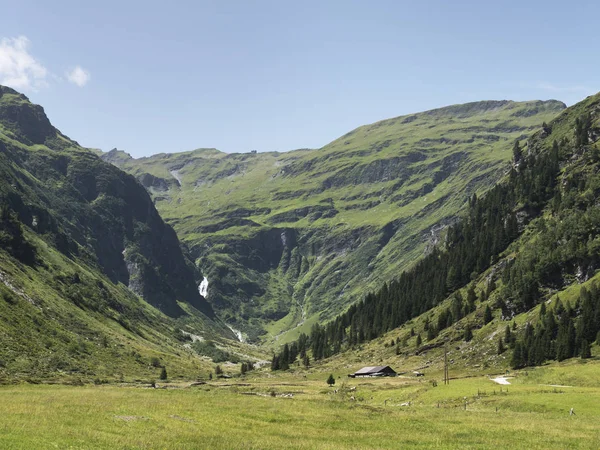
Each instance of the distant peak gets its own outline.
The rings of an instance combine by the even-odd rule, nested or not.
[[[117,148],[114,148],[108,152],[101,154],[100,158],[107,162],[111,163],[116,166],[119,166],[125,162],[133,159],[133,157],[128,153],[122,150],[118,150]]]
[[[467,117],[496,111],[502,109],[521,109],[519,108],[529,109],[536,107],[544,109],[554,109],[561,110],[566,108],[565,104],[556,100],[550,100],[544,101],[540,100],[526,101],[519,102],[510,100],[485,100],[480,101],[451,105],[422,112],[416,114],[433,115],[447,115],[459,117]]]

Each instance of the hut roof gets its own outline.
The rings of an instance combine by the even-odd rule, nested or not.
[[[364,367],[356,372],[355,371],[355,375],[365,375],[378,373],[386,371],[386,372],[390,372],[390,371],[395,373],[395,371],[388,366],[366,366],[368,367]]]

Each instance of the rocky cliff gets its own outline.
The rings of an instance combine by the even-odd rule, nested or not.
[[[133,333],[141,340],[140,347],[147,348],[158,340],[178,339],[180,328],[190,332],[233,337],[232,333],[216,318],[211,307],[199,293],[197,286],[202,277],[183,253],[173,228],[162,220],[146,190],[134,177],[103,161],[94,153],[81,147],[53,127],[40,106],[31,104],[25,96],[5,87],[0,87],[0,273],[2,293],[6,302],[0,301],[2,332],[0,338],[5,345],[0,353],[0,377],[4,365],[12,371],[18,358],[36,360],[44,354],[61,353],[71,340],[90,339],[108,339],[107,335]],[[19,329],[38,330],[32,337],[11,329],[17,325]],[[45,341],[50,346],[36,348],[35,343]],[[57,370],[55,360],[47,369]],[[51,343],[59,336],[55,349]],[[88,354],[87,361],[95,359]]]

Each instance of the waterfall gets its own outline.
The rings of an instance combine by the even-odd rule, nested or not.
[[[206,299],[208,295],[208,280],[205,276],[203,279],[203,280],[198,287],[199,294]]]

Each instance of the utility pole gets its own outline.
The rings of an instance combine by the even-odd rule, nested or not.
[[[445,343],[444,348],[444,383],[445,385],[449,384],[448,362],[447,353],[447,343]]]

